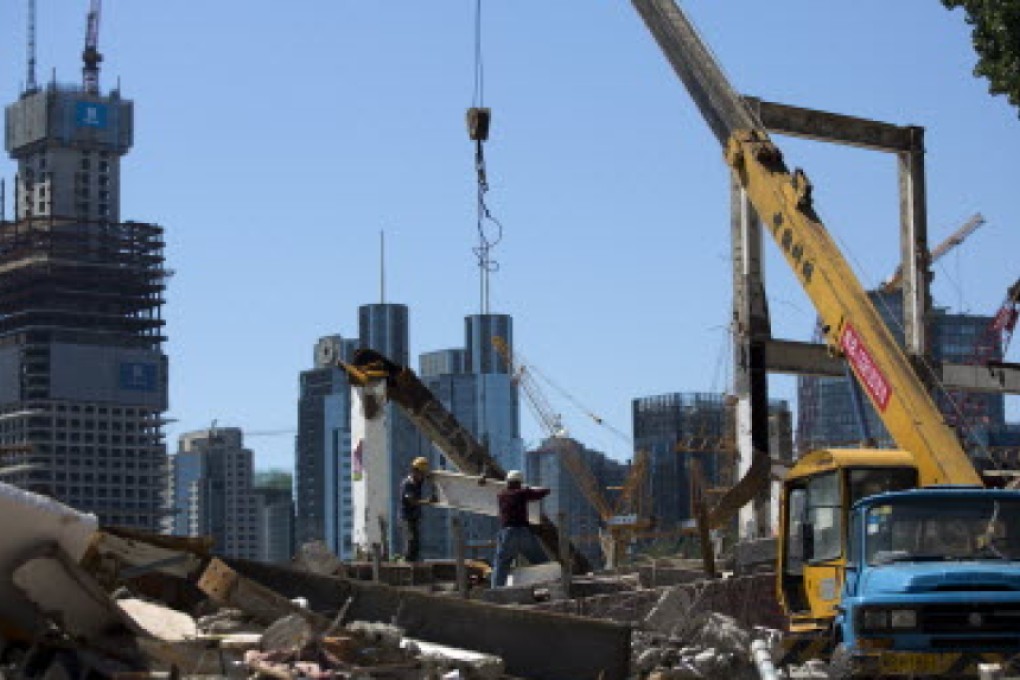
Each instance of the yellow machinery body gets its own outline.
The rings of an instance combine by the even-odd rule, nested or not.
[[[860,498],[877,493],[917,487],[918,471],[914,456],[903,450],[859,449],[823,449],[804,455],[789,472],[784,482],[780,510],[780,534],[777,573],[777,590],[781,604],[789,616],[791,633],[827,630],[836,613],[844,580],[847,551],[847,519],[850,508]],[[796,519],[805,515],[813,521],[806,525]],[[812,533],[809,539],[804,538],[807,531]]]

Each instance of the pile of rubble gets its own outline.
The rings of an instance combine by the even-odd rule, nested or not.
[[[762,677],[762,669],[756,664],[752,651],[755,647],[765,649],[770,660],[781,637],[779,631],[757,628],[750,632],[740,627],[733,618],[716,612],[711,612],[689,618],[674,619],[668,624],[656,617],[653,609],[641,631],[636,631],[632,639],[632,667],[639,677],[646,677],[650,680],[690,680],[708,678],[752,679]]]
[[[296,569],[213,556],[207,540],[142,534],[97,526],[96,519],[50,499],[0,483],[0,516],[6,519],[0,538],[0,679],[31,678],[212,676],[290,679],[305,678],[535,678],[539,680],[597,680],[780,677],[770,662],[781,634],[771,628],[773,617],[762,595],[765,576],[696,581],[682,568],[657,569],[677,585],[648,589],[638,574],[580,578],[559,583],[555,569],[533,567],[539,581],[488,593],[447,593],[368,582],[341,575],[346,568],[324,550],[303,550]],[[817,667],[796,668],[788,677],[819,678]]]
[[[500,678],[504,670],[501,658],[413,640],[398,627],[382,623],[345,620],[346,606],[330,619],[307,608],[307,602],[290,599],[240,575],[224,562],[209,555],[206,542],[99,529],[94,517],[77,512],[50,499],[4,485],[0,487],[0,513],[9,519],[8,529],[0,539],[0,677],[79,677],[89,673],[110,677],[131,673],[280,678]]]

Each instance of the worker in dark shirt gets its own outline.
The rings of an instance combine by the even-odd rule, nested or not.
[[[417,457],[412,461],[410,474],[403,481],[401,485],[401,508],[400,517],[403,529],[405,543],[404,560],[408,562],[417,562],[420,555],[420,527],[422,511],[421,507],[438,501],[434,494],[428,499],[424,499],[423,494],[425,480],[429,472],[428,460],[423,457]]]
[[[544,562],[547,558],[528,524],[528,503],[540,500],[550,493],[550,489],[538,487],[527,487],[523,485],[523,477],[520,471],[510,470],[506,476],[507,488],[498,494],[498,500],[501,528],[498,534],[494,568],[492,576],[492,586],[496,588],[504,586],[507,580],[511,563],[518,555],[522,555],[532,564]]]

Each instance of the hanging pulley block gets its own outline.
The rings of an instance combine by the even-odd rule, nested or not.
[[[467,110],[467,123],[469,136],[472,141],[485,141],[488,139],[491,117],[491,108],[473,107]]]

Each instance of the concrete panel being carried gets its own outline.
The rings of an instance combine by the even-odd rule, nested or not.
[[[486,479],[484,484],[480,484],[480,477],[444,471],[433,471],[428,479],[434,486],[439,500],[436,507],[452,508],[468,512],[490,516],[498,516],[497,495],[506,488],[506,483],[496,480]],[[541,521],[540,509],[538,503],[528,503],[528,520],[533,525],[538,525]]]

